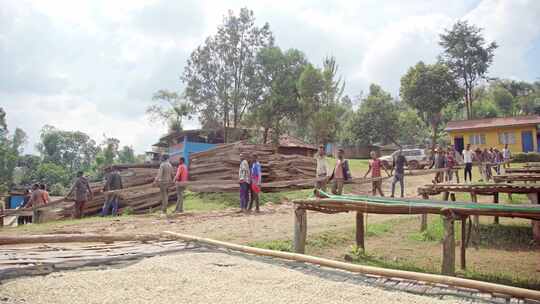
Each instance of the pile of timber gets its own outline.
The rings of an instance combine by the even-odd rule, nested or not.
[[[301,188],[306,187],[312,187],[313,184],[303,183],[297,181],[304,180],[314,179],[316,175],[316,162],[314,158],[301,155],[288,155],[277,153],[273,146],[260,144],[249,144],[245,142],[237,142],[231,144],[221,145],[209,150],[190,155],[190,163],[189,168],[190,176],[190,180],[196,182],[200,181],[206,183],[209,188],[219,188],[224,191],[228,190],[231,187],[238,188],[238,171],[241,159],[240,154],[251,155],[256,154],[261,165],[262,169],[262,181],[266,184],[270,184],[280,182],[279,187]],[[204,184],[200,184],[197,189],[202,192],[206,192]]]

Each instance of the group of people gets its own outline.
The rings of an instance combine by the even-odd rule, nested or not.
[[[501,151],[496,148],[486,148],[483,150],[476,148],[473,152],[469,143],[462,152],[464,166],[464,178],[465,182],[472,182],[472,169],[473,163],[477,163],[481,177],[481,181],[490,181],[493,175],[493,170],[497,174],[501,174],[501,167],[508,168],[510,164],[511,152],[507,143]]]
[[[255,202],[255,212],[260,212],[260,200],[259,195],[261,191],[262,177],[262,168],[260,163],[256,154],[249,155],[243,152],[240,156],[241,160],[238,174],[240,189],[240,206],[241,212],[250,212]]]
[[[160,188],[161,202],[161,212],[164,216],[167,212],[169,197],[168,190],[171,185],[174,185],[176,189],[177,199],[175,210],[174,213],[184,213],[184,208],[183,199],[185,188],[184,182],[187,182],[189,175],[187,166],[186,166],[184,157],[180,157],[178,167],[176,171],[170,162],[168,155],[162,155],[161,163],[156,177],[154,181]]]

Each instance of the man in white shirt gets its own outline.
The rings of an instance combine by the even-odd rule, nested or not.
[[[465,165],[464,172],[464,177],[465,183],[467,180],[467,176],[469,176],[469,181],[472,182],[472,169],[473,155],[473,151],[470,150],[470,144],[467,144],[466,148],[463,151],[463,160]]]
[[[323,145],[320,145],[317,153],[314,158],[315,158],[316,162],[317,162],[316,173],[317,180],[315,184],[315,188],[326,192],[326,188],[328,179],[328,165],[325,156],[325,150]]]

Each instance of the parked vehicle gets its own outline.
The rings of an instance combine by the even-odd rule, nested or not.
[[[428,165],[429,163],[428,157],[423,149],[401,149],[402,153],[405,157],[407,161],[409,169],[421,169]],[[380,157],[383,166],[387,169],[392,168],[393,159],[396,157],[399,151],[394,151],[392,154],[385,156]]]

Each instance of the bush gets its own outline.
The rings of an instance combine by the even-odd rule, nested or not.
[[[540,153],[536,152],[534,152],[520,153],[522,152],[513,154],[512,161],[512,162],[516,163],[535,162],[540,162]]]
[[[48,190],[52,196],[63,196],[65,195],[67,191],[65,187],[61,184],[60,183],[56,183],[52,185],[51,185]]]

